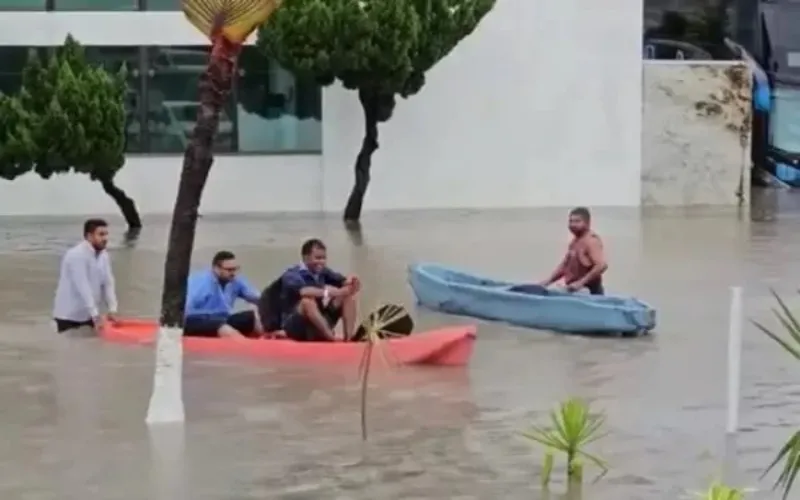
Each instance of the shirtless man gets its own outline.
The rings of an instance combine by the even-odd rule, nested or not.
[[[547,287],[563,279],[568,291],[574,292],[586,288],[592,295],[604,295],[602,276],[608,267],[604,254],[602,242],[599,236],[591,230],[591,216],[589,210],[584,207],[576,207],[570,211],[568,227],[574,238],[568,247],[566,255],[550,277],[540,284]]]

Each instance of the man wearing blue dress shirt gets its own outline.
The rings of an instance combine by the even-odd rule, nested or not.
[[[187,285],[187,294],[184,315],[184,335],[189,336],[242,338],[249,337],[262,337],[263,329],[257,312],[253,310],[233,312],[235,301],[240,298],[254,305],[258,305],[259,293],[239,274],[239,268],[234,253],[227,251],[220,251],[213,257],[210,269],[195,271],[190,275]]]

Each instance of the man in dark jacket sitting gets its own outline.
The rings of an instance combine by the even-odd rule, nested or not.
[[[356,296],[360,289],[360,283],[356,277],[347,277],[326,267],[326,247],[320,239],[311,239],[303,243],[301,250],[302,263],[288,269],[263,292],[261,300],[262,318],[269,318],[264,324],[268,330],[283,330],[289,338],[298,341],[337,341],[334,330],[340,319],[343,321],[344,341],[350,340],[354,332],[356,317]]]

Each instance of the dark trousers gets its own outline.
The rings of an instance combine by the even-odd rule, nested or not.
[[[193,316],[188,316],[184,318],[183,332],[185,336],[206,337],[217,337],[219,328],[225,324],[235,329],[243,335],[250,337],[255,336],[256,324],[255,311],[249,310],[239,312],[232,314],[226,318],[221,318],[201,315]]]
[[[323,342],[328,340],[313,324],[306,316],[302,315],[298,310],[285,317],[282,323],[282,328],[285,332],[288,338],[297,341],[319,341]],[[322,309],[321,307],[320,311],[328,324],[333,330],[341,318],[342,313],[341,308],[336,308],[331,305]]]
[[[77,329],[85,326],[94,327],[94,323],[92,319],[87,320],[83,321],[77,321],[55,318],[54,319],[56,326],[57,333],[63,333],[69,330]]]

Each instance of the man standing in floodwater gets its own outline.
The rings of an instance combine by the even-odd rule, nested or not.
[[[83,227],[84,240],[69,249],[62,259],[59,278],[55,296],[53,315],[58,333],[86,326],[98,328],[102,325],[103,318],[100,312],[100,303],[104,302],[108,312],[106,316],[107,320],[114,322],[117,309],[117,300],[115,290],[115,282],[107,249],[109,232],[107,222],[102,219],[87,219]]]
[[[570,211],[568,227],[574,237],[569,245],[565,256],[561,262],[548,279],[540,284],[547,287],[563,279],[568,291],[574,292],[586,288],[593,295],[604,295],[602,276],[608,268],[601,239],[596,233],[591,230],[591,214],[587,207],[576,207]]]

